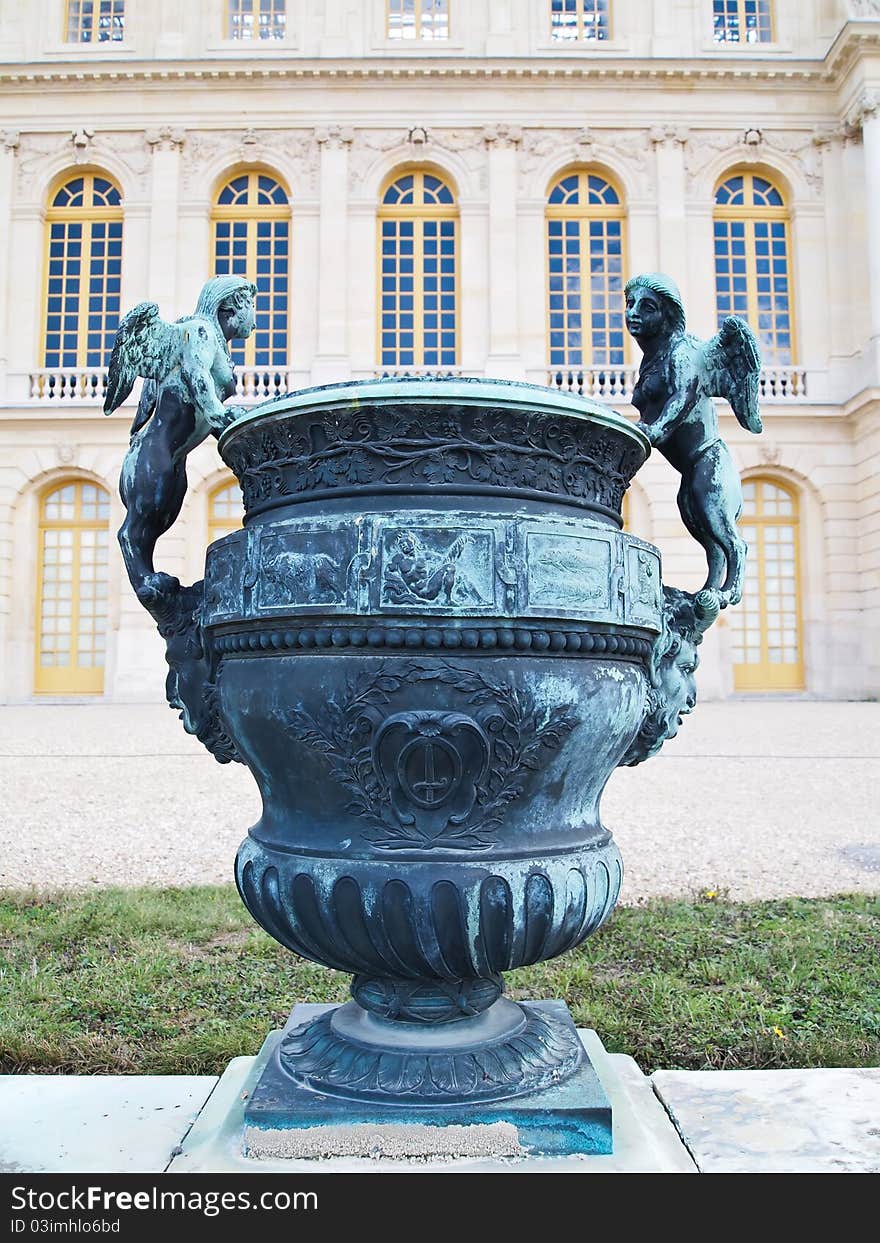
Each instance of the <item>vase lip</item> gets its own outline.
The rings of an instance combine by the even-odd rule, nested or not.
[[[637,441],[647,459],[651,450],[650,442],[641,429],[610,406],[587,397],[564,392],[541,385],[495,378],[454,376],[450,377],[386,377],[374,379],[346,381],[300,389],[271,399],[255,407],[229,425],[219,439],[219,448],[237,432],[254,423],[284,413],[297,414],[335,406],[357,407],[384,404],[390,402],[452,404],[506,406],[540,412],[561,414],[589,422],[605,424]]]

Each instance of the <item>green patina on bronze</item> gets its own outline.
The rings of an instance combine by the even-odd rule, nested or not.
[[[292,1020],[246,1105],[247,1128],[302,1128],[354,1119],[377,1124],[399,1114],[430,1125],[507,1118],[536,1151],[611,1151],[611,1109],[564,1007],[551,1001],[526,1008],[503,997],[503,972],[573,950],[608,918],[618,897],[623,865],[598,808],[612,770],[654,756],[694,706],[698,645],[722,608],[740,600],[746,547],[735,527],[742,501],[738,477],[719,431],[713,396],[726,396],[743,426],[758,432],[758,349],[746,323],[731,317],[708,343],[687,335],[679,291],[655,273],[628,282],[625,318],[645,354],[633,399],[643,418],[637,425],[601,404],[532,385],[481,379],[400,379],[333,385],[281,396],[248,413],[221,405],[235,390],[226,342],[253,329],[253,286],[209,281],[194,317],[164,326],[154,305],[142,304],[123,321],[111,364],[108,412],[125,399],[137,373],[147,378],[119,488],[128,513],[119,537],[132,584],[166,641],[169,701],[217,760],[246,762],[260,788],[264,811],[238,852],[235,875],[244,904],[273,938],[302,956],[352,974],[352,1002],[327,1014]],[[204,581],[186,587],[153,567],[154,543],[181,512],[187,453],[210,434],[222,434],[220,453],[243,487],[245,526],[209,546]],[[678,506],[689,530],[706,550],[709,577],[696,595],[662,584],[658,549],[622,529],[622,497],[654,444],[682,475]]]
[[[757,434],[763,430],[758,410],[760,356],[757,342],[746,320],[733,316],[725,318],[717,334],[705,342],[687,333],[681,296],[674,282],[664,274],[648,273],[633,277],[625,287],[627,327],[644,354],[632,401],[641,414],[640,428],[682,477],[677,502],[686,528],[707,552],[708,572],[705,589],[719,592],[721,608],[741,600],[746,548],[736,526],[742,507],[740,478],[720,433],[713,397],[724,397],[729,403],[742,427]]]

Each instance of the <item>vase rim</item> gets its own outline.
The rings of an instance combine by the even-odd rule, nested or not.
[[[541,385],[491,378],[457,376],[453,378],[391,377],[340,382],[304,388],[271,399],[252,409],[229,425],[220,438],[219,448],[237,432],[249,425],[283,413],[297,414],[338,405],[352,406],[382,404],[390,401],[423,403],[426,399],[440,405],[453,404],[507,406],[528,410],[560,414],[614,428],[636,441],[647,459],[651,449],[647,436],[633,423],[611,407],[587,397],[563,392]]]

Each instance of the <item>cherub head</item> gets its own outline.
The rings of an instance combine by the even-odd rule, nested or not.
[[[417,539],[412,533],[406,532],[400,532],[397,538],[397,548],[399,552],[408,557],[415,557],[419,550],[419,545]]]
[[[658,335],[667,336],[685,331],[685,314],[680,293],[674,282],[667,276],[657,273],[646,273],[630,278],[625,287],[625,317],[628,330],[638,341],[647,340]]]
[[[652,655],[646,713],[640,731],[621,763],[627,765],[637,764],[657,753],[667,739],[675,736],[682,717],[692,711],[696,702],[696,685],[694,675],[699,663],[697,650],[705,632],[716,620],[720,611],[720,598],[716,592],[704,589],[695,595],[664,585],[663,628]]]
[[[255,309],[254,302],[258,288],[242,276],[219,276],[207,281],[201,290],[194,314],[216,321],[225,340],[245,339],[253,332],[255,325]]]

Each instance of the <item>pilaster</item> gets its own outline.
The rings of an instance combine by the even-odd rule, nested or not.
[[[315,139],[320,149],[319,190],[320,207],[318,237],[318,329],[317,354],[312,365],[312,381],[317,384],[347,379],[350,373],[347,336],[348,307],[348,155],[355,132],[351,129],[334,125],[315,129]]]
[[[162,314],[169,319],[179,314],[176,276],[178,271],[177,250],[179,215],[180,171],[181,152],[186,138],[182,130],[165,127],[147,132],[145,140],[152,154],[151,199],[149,237],[148,292],[150,299],[158,303]]]
[[[518,337],[518,304],[517,281],[518,270],[516,205],[517,201],[517,153],[521,137],[520,128],[501,124],[488,127],[483,131],[488,153],[489,251],[489,352],[486,364],[486,375],[510,379],[520,376],[522,369]]]
[[[7,130],[0,133],[0,269],[9,272],[12,204],[16,154],[20,140],[19,131]],[[0,399],[5,396],[8,364],[7,319],[9,309],[8,300],[14,294],[10,283],[0,293]]]
[[[650,132],[656,160],[657,216],[659,263],[661,271],[676,276],[686,306],[690,291],[687,270],[688,239],[686,213],[686,178],[684,152],[689,133],[685,127],[655,126]]]

